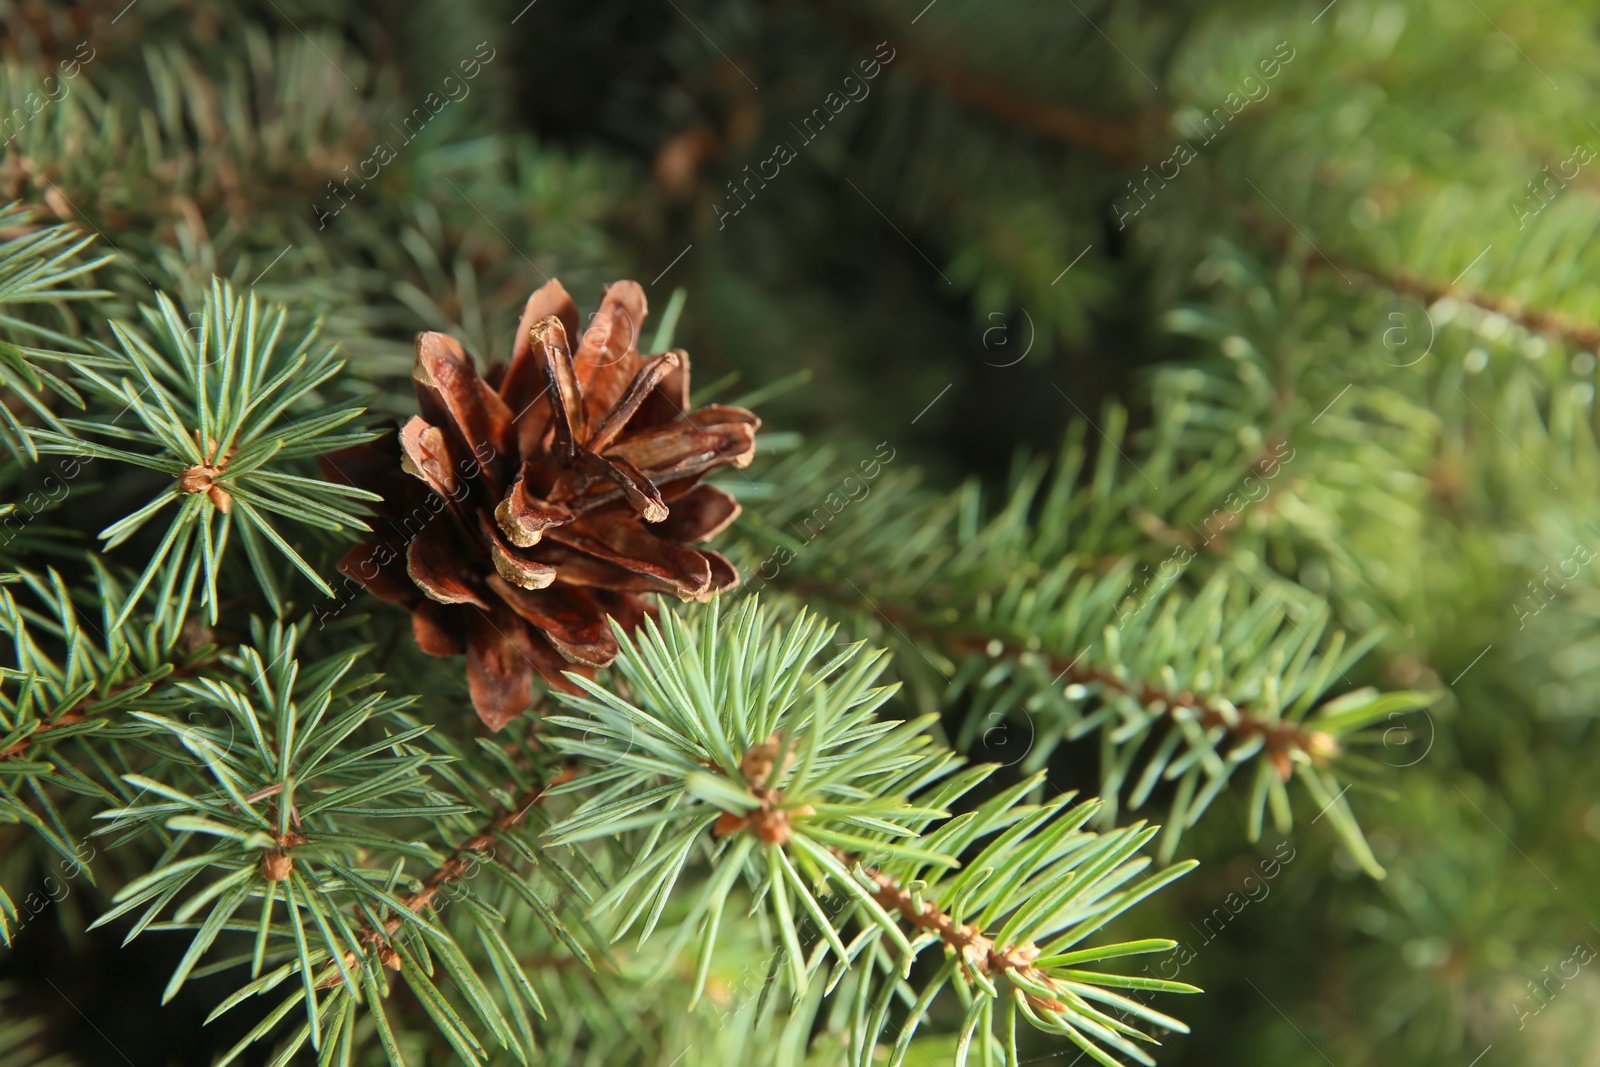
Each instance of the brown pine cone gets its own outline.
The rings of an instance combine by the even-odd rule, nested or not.
[[[647,303],[640,285],[628,280],[607,287],[598,313],[573,353],[568,339],[580,336],[577,309],[558,280],[533,293],[521,318],[510,363],[480,376],[460,343],[442,333],[419,334],[413,375],[421,413],[380,442],[347,450],[324,461],[329,476],[381,494],[376,539],[350,550],[339,569],[379,597],[410,609],[417,645],[434,656],[466,653],[469,686],[479,717],[494,730],[529,709],[535,672],[554,688],[574,689],[560,672],[605,667],[619,654],[606,615],[630,631],[654,610],[640,595],[659,591],[702,600],[737,584],[738,576],[724,556],[693,545],[722,531],[741,510],[731,495],[698,481],[717,467],[749,465],[759,420],[747,409],[714,405],[689,413],[689,358],[681,349],[646,358],[635,350]]]

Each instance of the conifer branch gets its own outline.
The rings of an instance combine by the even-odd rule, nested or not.
[[[35,307],[50,307],[64,316],[73,301],[109,296],[105,290],[72,287],[109,261],[109,255],[91,259],[81,255],[95,239],[68,225],[38,226],[35,213],[22,204],[0,204],[0,445],[8,454],[36,461],[39,455],[29,435],[29,424],[61,429],[49,399],[53,398],[81,409],[85,404],[77,389],[43,364],[72,357],[61,349],[82,347],[75,337],[32,321],[25,315]]]
[[[433,907],[434,898],[451,883],[472,870],[475,864],[474,854],[488,851],[500,835],[517,827],[532,809],[544,803],[550,791],[570,781],[579,774],[579,766],[568,762],[546,781],[525,791],[512,806],[501,811],[478,833],[453,849],[447,859],[424,878],[420,888],[399,898],[406,910],[418,915]],[[399,915],[391,915],[383,921],[381,928],[366,924],[358,931],[357,938],[362,944],[379,948],[379,960],[392,970],[400,970],[400,957],[387,942],[401,927],[404,921]],[[319,989],[333,986],[341,980],[339,972],[335,970],[319,983]],[[361,956],[349,949],[343,956],[346,969],[356,965]]]
[[[26,753],[34,743],[43,741],[55,731],[87,722],[100,715],[109,714],[122,706],[114,699],[135,692],[142,694],[158,682],[190,676],[219,665],[220,659],[214,654],[180,666],[167,665],[168,669],[114,685],[102,694],[86,696],[64,712],[38,724],[26,735],[0,750],[0,760],[18,757]]]
[[[1559,312],[1528,305],[1514,299],[1415,276],[1403,270],[1386,271],[1372,267],[1344,265],[1346,272],[1364,279],[1374,286],[1416,299],[1427,306],[1446,298],[1470,305],[1483,311],[1502,316],[1531,332],[1555,337],[1571,350],[1594,350],[1600,346],[1600,324],[1579,322]]]
[[[1414,274],[1402,268],[1390,270],[1322,249],[1303,251],[1299,266],[1308,273],[1332,271],[1343,281],[1355,281],[1368,288],[1415,299],[1426,307],[1447,298],[1507,319],[1530,332],[1555,337],[1572,351],[1600,349],[1600,324],[1578,321],[1558,311],[1534,306],[1514,299]],[[1302,234],[1246,204],[1241,213],[1249,229],[1265,240],[1276,251],[1285,256],[1305,239]]]
[[[1164,110],[1151,111],[1128,119],[1111,120],[1052,101],[1031,98],[1007,86],[970,72],[956,57],[947,54],[935,56],[897,40],[897,57],[917,80],[946,95],[960,105],[1030,134],[1094,153],[1112,162],[1129,163],[1146,158],[1145,138],[1148,131],[1163,129],[1168,118]],[[832,2],[817,4],[832,18],[846,25],[854,39],[873,46],[883,38],[878,26]]]
[[[1226,706],[1186,689],[1174,690],[1148,681],[1126,678],[1107,668],[1048,655],[1044,659],[1061,682],[1095,687],[1104,693],[1127,696],[1147,708],[1163,707],[1169,718],[1187,714],[1205,730],[1218,729],[1225,735],[1219,747],[1248,744],[1259,737],[1280,780],[1288,781],[1292,773],[1291,752],[1305,753],[1314,763],[1323,764],[1341,752],[1338,742],[1325,731],[1309,730],[1300,723],[1267,717],[1250,705]],[[951,651],[961,655],[989,652],[996,639],[950,632],[938,637]],[[1038,655],[1015,642],[1000,641],[1000,655],[1015,659],[1027,655]],[[1313,708],[1307,717],[1315,717],[1318,708]]]
[[[935,902],[905,888],[893,877],[876,868],[862,865],[862,874],[875,885],[872,896],[884,908],[898,915],[914,929],[933,933],[967,968],[990,978],[1012,970],[1025,983],[1050,987],[1055,980],[1033,965],[1042,952],[1032,941],[1003,949],[972,924],[962,923]],[[1040,1011],[1066,1011],[1064,1002],[1024,989],[1023,996]],[[829,850],[842,864],[851,868],[861,861],[835,846]]]
[[[1255,578],[1230,565],[1186,575],[1198,552],[1180,544],[1141,587],[1134,578],[1151,542],[1127,529],[1129,512],[1204,515],[1214,501],[1254,473],[1266,480],[1288,460],[1257,449],[1209,463],[1189,461],[1162,443],[1135,474],[1118,470],[1125,417],[1114,409],[1100,424],[1106,439],[1091,473],[1082,439],[1071,434],[1052,473],[1039,463],[1018,470],[1010,495],[986,517],[975,485],[949,497],[918,492],[911,479],[891,473],[854,507],[848,525],[826,527],[827,511],[807,512],[805,492],[792,507],[768,506],[775,527],[763,532],[780,545],[756,571],[806,603],[826,603],[864,635],[879,635],[899,648],[898,669],[930,701],[965,705],[955,744],[965,753],[987,753],[989,733],[1008,720],[1030,730],[1023,769],[1042,768],[1058,744],[1096,730],[1103,738],[1101,793],[1110,807],[1140,808],[1163,780],[1177,783],[1159,855],[1171,859],[1182,836],[1246,765],[1257,768],[1249,799],[1248,835],[1258,839],[1269,803],[1275,826],[1287,832],[1292,812],[1284,784],[1298,776],[1318,808],[1341,796],[1329,823],[1371,874],[1382,874],[1333,780],[1349,763],[1338,759],[1352,745],[1376,740],[1366,729],[1384,716],[1428,705],[1429,695],[1362,690],[1335,696],[1334,688],[1377,637],[1353,641],[1330,627],[1329,604],[1290,582]],[[1204,520],[1207,540],[1228,528],[1216,509]],[[827,533],[816,542],[818,515]]]
[[[141,310],[154,342],[122,322],[111,325],[119,344],[72,363],[77,380],[105,407],[29,432],[39,452],[105,459],[151,470],[166,480],[152,500],[99,533],[109,549],[121,544],[170,507],[175,513],[112,627],[121,625],[147,588],[174,591],[155,605],[155,626],[171,628],[183,619],[197,593],[214,625],[219,608],[217,581],[235,527],[268,602],[281,612],[285,601],[268,559],[275,551],[324,595],[336,595],[323,578],[278,531],[276,520],[287,519],[333,532],[369,529],[356,512],[361,503],[381,500],[376,493],[311,477],[307,459],[372,439],[373,434],[347,428],[365,409],[349,403],[328,402],[318,391],[344,368],[329,346],[318,346],[316,327],[291,346],[280,343],[289,312],[237,294],[231,286],[214,279],[193,329],[165,293]],[[117,420],[130,412],[136,425],[118,427]]]
[[[850,996],[890,995],[910,974],[910,960],[931,940],[944,943],[957,957],[919,990],[888,1062],[901,1064],[914,1031],[942,988],[953,982],[987,1043],[1015,1059],[1017,1034],[995,1026],[1014,993],[1031,1024],[1069,1036],[1109,1064],[1109,1047],[1146,1063],[1135,1042],[1152,1039],[1090,1004],[1107,1002],[1173,1031],[1184,1025],[1110,992],[1106,986],[1196,992],[1187,984],[1061,968],[1129,952],[1074,948],[1083,937],[1191,868],[1183,863],[1133,881],[1151,862],[1137,853],[1158,831],[1141,823],[1102,834],[1081,829],[1102,807],[1064,796],[1032,806],[1022,799],[1042,783],[1036,775],[962,815],[951,815],[953,804],[987,777],[993,767],[966,768],[922,732],[925,721],[885,722],[872,713],[893,691],[872,685],[883,659],[852,645],[826,663],[814,664],[833,634],[804,612],[783,630],[773,630],[752,597],[723,622],[712,608],[693,626],[670,614],[630,639],[620,629],[617,668],[638,705],[574,674],[585,695],[556,698],[590,717],[552,716],[549,724],[582,736],[555,735],[552,745],[602,769],[563,788],[592,794],[549,832],[556,843],[624,837],[623,868],[593,910],[624,910],[619,937],[644,916],[641,942],[650,936],[689,856],[712,841],[713,889],[696,903],[675,941],[699,937],[696,989],[703,989],[730,891],[740,876],[758,886],[754,900],[776,926],[786,980],[795,997],[804,999],[827,955],[836,961],[826,997],[846,970],[866,973]],[[851,1063],[870,1063],[885,1020],[879,1015]],[[962,915],[947,914],[926,903],[931,894],[966,903]],[[802,943],[801,920],[818,936],[813,948]],[[818,898],[819,892],[841,902],[831,915]],[[983,850],[965,866],[961,861],[978,842]],[[847,948],[846,926],[861,931]]]
[[[949,628],[936,627],[933,616],[898,605],[879,605],[877,611],[885,620],[904,631],[927,639],[931,647],[939,647],[958,657],[979,654],[994,658],[1042,657],[1059,682],[1097,687],[1108,693],[1128,696],[1146,707],[1164,707],[1169,715],[1191,713],[1203,728],[1220,728],[1235,741],[1244,742],[1262,736],[1281,778],[1287,780],[1290,774],[1287,752],[1297,749],[1322,761],[1340,752],[1334,738],[1319,731],[1309,731],[1299,724],[1264,717],[1249,704],[1226,708],[1187,689],[1173,690],[1147,681],[1127,678],[1110,669],[1040,651],[1013,640],[967,632],[962,620]],[[839,587],[813,578],[790,585],[795,594],[809,601],[825,600],[845,608],[851,600]]]
[[[1130,121],[1108,121],[1089,113],[1051,101],[1033,99],[1006,86],[975,75],[948,56],[934,57],[908,47],[903,48],[907,68],[919,79],[939,89],[961,105],[1030,134],[1093,152],[1115,163],[1133,163],[1150,157],[1141,135],[1144,130],[1162,128],[1167,116],[1161,111],[1137,115]]]
[[[959,658],[976,655],[992,659],[1040,659],[1054,678],[1054,684],[1091,686],[1106,694],[1126,696],[1146,708],[1162,708],[1169,718],[1187,714],[1205,730],[1220,729],[1225,737],[1218,747],[1248,743],[1260,738],[1281,780],[1288,781],[1292,772],[1291,752],[1302,752],[1320,765],[1340,753],[1339,743],[1326,732],[1309,730],[1299,723],[1271,718],[1249,704],[1225,706],[1188,689],[1171,689],[1149,681],[1122,676],[1118,671],[1091,663],[1081,656],[1074,660],[1029,647],[1016,640],[968,632],[965,619],[951,620],[950,628],[936,626],[937,616],[898,605],[879,604],[875,611],[891,625]],[[826,601],[847,609],[853,599],[837,586],[813,578],[790,586],[796,594],[810,602]]]

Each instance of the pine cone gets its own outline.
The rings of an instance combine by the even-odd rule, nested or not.
[[[631,631],[653,610],[640,594],[668,591],[686,599],[705,599],[739,582],[731,563],[714,551],[690,546],[722,531],[739,514],[739,504],[723,490],[697,482],[718,467],[749,465],[759,420],[741,407],[711,406],[690,413],[688,356],[681,349],[645,358],[635,350],[647,305],[641,286],[628,280],[607,287],[599,311],[573,353],[568,339],[579,335],[578,311],[559,281],[549,281],[527,301],[509,363],[480,377],[460,343],[441,333],[419,334],[413,375],[421,413],[385,439],[339,453],[325,463],[329,476],[382,494],[374,541],[357,546],[340,562],[340,570],[379,597],[410,609],[417,644],[433,656],[466,653],[469,686],[479,718],[496,730],[529,708],[536,671],[550,686],[571,691],[564,669],[592,673],[619,654],[606,615]]]

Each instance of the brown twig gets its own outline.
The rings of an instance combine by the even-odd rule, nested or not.
[[[1157,125],[1141,115],[1130,122],[1116,123],[1053,102],[1031,99],[1005,86],[979,78],[953,63],[926,58],[908,49],[903,49],[907,65],[919,79],[937,87],[963,106],[979,111],[1006,124],[1046,138],[1091,151],[1113,162],[1130,163],[1146,158],[1140,134],[1141,127]]]
[[[880,870],[862,865],[863,870],[876,886],[871,895],[886,911],[897,912],[912,928],[933,932],[957,954],[964,968],[990,976],[1014,970],[1037,984],[1051,985],[1053,979],[1031,966],[1041,953],[1033,943],[1002,948],[972,925],[956,923],[950,914],[940,911],[934,902],[925,899],[921,901]],[[712,831],[718,837],[747,829],[766,843],[784,845],[789,839],[788,812],[777,806],[782,797],[781,791],[767,789],[781,747],[781,736],[775,733],[762,743],[752,746],[741,759],[741,771],[762,805],[745,815],[724,811]],[[1066,1011],[1064,1003],[1028,992],[1030,1003],[1045,1010]],[[827,847],[830,853],[848,868],[860,860],[836,846]],[[794,815],[815,813],[808,804],[792,811]],[[794,760],[792,751],[785,761],[785,769]]]
[[[141,684],[154,685],[147,678],[143,677],[111,687],[103,696],[87,696],[57,718],[40,724],[29,734],[0,752],[0,761],[23,754],[35,740],[53,731],[86,721],[91,717],[87,709],[93,705],[110,699]],[[173,670],[156,681],[188,675],[217,662],[215,657],[182,667],[175,666]]]
[[[1292,772],[1292,751],[1299,750],[1320,760],[1338,753],[1337,742],[1327,733],[1307,730],[1297,723],[1280,720],[1270,721],[1255,718],[1238,710],[1229,711],[1189,690],[1173,691],[1149,683],[1122,679],[1110,670],[1083,665],[1077,660],[1069,662],[1054,656],[1045,656],[1049,669],[1056,672],[1056,683],[1080,684],[1131,697],[1145,708],[1163,704],[1169,714],[1188,711],[1202,729],[1220,728],[1240,742],[1261,736],[1268,756],[1281,779],[1288,780]],[[951,643],[965,652],[988,651],[992,640],[980,637],[959,637]],[[1001,655],[1020,657],[1026,649],[1001,641]]]
[[[1054,989],[1056,980],[1033,965],[1041,950],[1031,942],[1002,948],[972,924],[958,924],[952,915],[940,909],[934,901],[924,898],[919,903],[917,896],[901,887],[893,878],[876,869],[862,865],[862,870],[875,886],[870,895],[886,911],[896,914],[913,929],[934,933],[955,954],[964,970],[994,977],[1009,972],[1032,984]],[[1067,1004],[1023,988],[1024,996],[1035,1009],[1052,1012],[1066,1012]],[[829,851],[847,867],[857,864],[857,858],[831,845]]]
[[[1319,762],[1339,753],[1338,741],[1322,731],[1311,731],[1292,721],[1258,719],[1243,709],[1227,710],[1220,704],[1187,690],[1173,691],[1146,682],[1126,680],[1105,669],[1083,665],[1080,658],[1070,661],[1058,656],[1042,654],[1048,669],[1055,672],[1055,682],[1080,684],[1130,696],[1146,708],[1161,703],[1171,717],[1187,711],[1203,729],[1220,728],[1241,743],[1260,735],[1276,772],[1285,781],[1292,775],[1292,752],[1299,750]],[[1020,658],[1024,655],[1041,656],[1039,651],[985,635],[939,631],[908,611],[876,605],[875,610],[896,629],[922,632],[949,650],[963,655],[977,653]],[[813,582],[796,583],[798,591],[829,595],[834,591]]]
[[[1145,144],[1146,133],[1166,128],[1166,111],[1141,113],[1130,120],[1108,120],[1058,103],[1030,98],[1006,86],[975,75],[959,65],[951,55],[932,56],[920,52],[901,41],[895,41],[896,56],[917,80],[936,88],[963,106],[978,111],[1007,125],[1075,147],[1090,150],[1114,162],[1125,163],[1148,159]],[[815,5],[846,26],[852,37],[870,46],[882,38],[879,28],[844,6],[823,0]]]
[[[576,777],[579,768],[573,764],[566,764],[546,782],[530,789],[510,808],[502,811],[480,832],[453,850],[449,858],[425,878],[421,888],[400,898],[406,909],[415,915],[430,907],[438,893],[448,884],[468,871],[476,861],[472,854],[487,851],[500,834],[517,826],[533,808],[543,803],[550,790]],[[389,968],[399,970],[400,958],[388,942],[405,920],[396,913],[385,919],[380,931],[368,925],[362,927],[356,936],[361,943],[378,947],[380,960]],[[355,950],[345,950],[344,961],[346,968],[354,966],[360,956]],[[324,988],[337,984],[341,976],[336,972],[323,979],[317,988]]]
[[[1376,269],[1347,267],[1347,272],[1358,274],[1371,284],[1414,298],[1427,305],[1447,297],[1502,316],[1533,332],[1555,336],[1571,348],[1594,350],[1600,347],[1600,325],[1576,322],[1557,312],[1531,307],[1514,300],[1427,279],[1417,278],[1404,271],[1388,273]]]
[[[1529,331],[1554,336],[1573,349],[1600,350],[1600,326],[1575,321],[1557,312],[1533,307],[1512,299],[1413,275],[1403,270],[1387,271],[1376,267],[1357,264],[1327,254],[1323,249],[1315,248],[1304,257],[1303,267],[1306,271],[1332,269],[1344,280],[1410,297],[1426,305],[1448,298],[1506,318]],[[1247,208],[1241,213],[1245,226],[1286,254],[1294,245],[1298,236],[1294,230],[1276,224],[1254,209]]]

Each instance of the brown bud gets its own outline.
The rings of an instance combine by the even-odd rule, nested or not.
[[[732,812],[723,812],[717,820],[713,828],[713,835],[719,837],[726,836],[737,832],[745,827],[748,823],[747,819]]]
[[[740,765],[741,772],[754,789],[763,789],[769,784],[781,743],[781,735],[775,732],[769,736],[765,742],[751,747],[745,754]],[[783,771],[787,772],[792,766],[795,760],[795,752],[791,749],[785,756]]]
[[[196,652],[215,642],[215,634],[212,629],[193,617],[184,622],[180,632],[179,643],[185,652]]]
[[[718,152],[720,145],[715,133],[708,127],[701,125],[685,130],[667,141],[657,152],[654,167],[656,180],[668,194],[677,199],[685,198],[694,191],[699,166]]]
[[[44,195],[45,202],[55,216],[59,219],[70,221],[74,219],[74,213],[70,203],[64,194],[54,185],[50,185]]]
[[[219,473],[218,468],[204,463],[191,465],[184,469],[179,476],[179,486],[182,491],[190,494],[209,490],[213,478]]]
[[[769,844],[783,845],[789,841],[791,834],[788,811],[780,809],[761,809],[754,813],[749,820],[751,829],[759,839]]]
[[[379,960],[386,968],[397,971],[401,970],[402,965],[400,956],[396,950],[386,944],[379,952]]]
[[[293,869],[293,860],[288,854],[276,851],[262,853],[259,865],[260,872],[265,879],[272,882],[281,882],[288,879]]]

